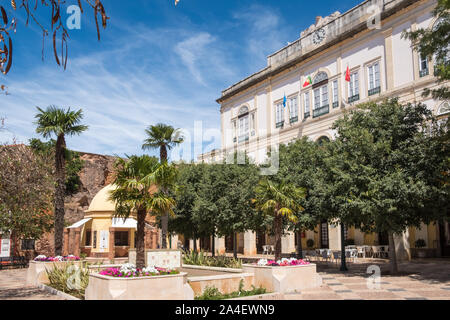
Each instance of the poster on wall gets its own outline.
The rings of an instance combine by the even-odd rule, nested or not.
[[[109,231],[105,230],[101,230],[103,231],[100,231],[100,244],[99,248],[101,252],[105,252],[108,248],[109,236]]]
[[[0,257],[9,257],[10,255],[10,239],[8,238],[2,238],[1,241],[1,248]]]

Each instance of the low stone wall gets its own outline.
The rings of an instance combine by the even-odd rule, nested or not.
[[[241,269],[229,268],[215,267],[203,266],[193,265],[189,265],[183,264],[182,267],[184,269],[194,269],[198,270],[215,271],[219,272],[236,273],[243,273],[243,270]]]
[[[299,292],[304,289],[314,288],[319,287],[322,283],[322,279],[317,273],[315,264],[310,264],[306,265],[278,267],[248,265],[243,265],[244,272],[254,274],[254,283],[255,287],[261,287],[266,288],[268,292],[278,292],[282,293],[295,292]]]
[[[179,269],[182,264],[182,255],[181,250],[175,249],[146,249],[145,252],[145,260],[146,266],[153,266],[162,268]],[[136,264],[136,249],[129,249],[129,263]]]
[[[56,267],[62,267],[68,264],[74,264],[80,267],[81,261],[76,261],[52,262],[48,262],[30,261],[29,266],[27,271],[26,284],[32,286],[37,286],[40,284],[48,284],[49,282],[46,270],[51,270]]]
[[[258,295],[244,297],[240,298],[226,299],[227,300],[238,300],[236,301],[245,300],[259,300],[263,301],[268,300],[284,300],[284,294],[276,292],[275,293],[271,293]]]
[[[188,283],[187,285],[186,273],[181,273],[177,275],[170,275],[134,278],[117,278],[95,274],[89,275],[89,284],[85,292],[85,300],[194,300],[194,293]]]
[[[254,282],[254,275],[251,273],[231,273],[226,275],[205,276],[197,277],[189,277],[188,280],[189,284],[194,292],[195,296],[199,296],[203,294],[203,293],[207,287],[214,287],[218,289],[221,293],[228,294],[239,290],[240,284],[242,279],[244,282],[244,290],[251,290]]]

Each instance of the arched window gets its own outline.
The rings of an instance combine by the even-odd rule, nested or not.
[[[318,140],[317,138],[317,142],[319,145],[323,145],[331,141],[330,140],[327,136],[321,136]]]
[[[313,83],[314,85],[328,80],[328,76],[326,72],[320,71],[322,72],[319,72],[314,78]]]
[[[437,116],[445,115],[449,113],[450,113],[450,103],[448,102],[443,102],[439,107],[437,112]]]
[[[249,132],[250,128],[249,123],[249,109],[247,106],[243,106],[239,109],[238,118],[238,141],[239,143],[244,142],[249,140]]]
[[[249,111],[248,107],[246,106],[244,106],[240,108],[239,112],[239,116],[247,114]]]
[[[435,75],[436,73],[436,66],[440,64],[446,64],[450,62],[450,44],[448,44],[446,49],[434,54],[433,57],[435,69]],[[436,32],[439,27],[445,22],[443,17],[442,17],[435,21],[435,22],[432,28],[433,32]]]
[[[328,113],[329,112],[328,83],[328,74],[322,71],[317,74],[314,78],[313,83],[313,96],[314,100],[313,109],[313,118],[315,118]]]

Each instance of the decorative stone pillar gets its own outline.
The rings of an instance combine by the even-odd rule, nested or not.
[[[215,237],[214,242],[215,240],[215,249],[218,254],[221,255],[225,254],[226,250],[225,243],[225,238],[223,237],[221,238]]]
[[[255,255],[257,254],[256,239],[256,233],[251,231],[248,231],[244,233],[244,256],[248,256]]]
[[[75,228],[74,231],[75,235],[74,244],[74,255],[76,256],[80,256],[80,252],[81,238],[80,240],[81,232],[81,228]]]
[[[289,232],[284,236],[282,237],[281,242],[282,242],[281,245],[282,253],[286,254],[290,254],[296,251],[295,246],[295,235],[293,232]]]
[[[342,249],[341,246],[341,227],[339,223],[338,222],[332,223],[334,222],[330,222],[328,226],[328,230],[329,230],[328,234],[329,240],[328,238],[329,244],[329,249],[334,250],[340,251]]]
[[[115,236],[115,228],[109,228],[109,247],[108,258],[111,260],[115,258],[115,242],[114,244]]]
[[[63,255],[65,256],[69,255],[69,235],[70,229],[66,228],[64,230],[64,236],[63,251]]]
[[[157,231],[153,231],[152,234],[152,249],[157,249],[158,245],[158,233]]]

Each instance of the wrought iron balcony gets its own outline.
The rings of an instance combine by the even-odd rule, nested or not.
[[[429,69],[427,68],[419,71],[419,76],[422,77],[429,75]]]
[[[381,92],[381,87],[375,87],[377,88],[370,89],[368,92],[368,96],[371,96],[377,94]]]
[[[304,120],[305,120],[310,117],[310,112],[305,112],[304,115]]]
[[[326,106],[323,106],[317,109],[313,110],[313,118],[315,118],[326,114],[329,113],[329,105],[324,105]]]
[[[249,141],[249,134],[244,135],[240,136],[239,135],[238,142],[240,143]]]
[[[357,94],[348,98],[348,103],[352,103],[359,100],[360,98],[359,94]]]
[[[290,124],[297,122],[298,122],[298,116],[290,118]]]
[[[333,106],[332,104],[333,108],[335,108],[339,107],[339,102],[335,101],[337,102],[333,102]]]
[[[284,119],[283,121],[276,123],[276,128],[283,128],[284,126]]]

